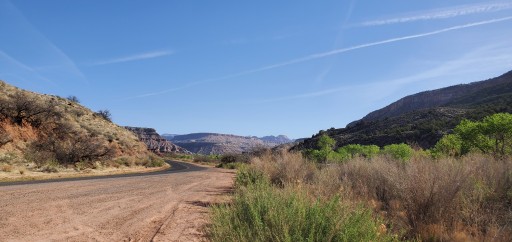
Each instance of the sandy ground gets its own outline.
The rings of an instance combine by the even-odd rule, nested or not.
[[[210,168],[204,170],[151,176],[101,179],[97,180],[74,181],[0,187],[0,241],[205,241],[205,232],[208,216],[208,205],[225,200],[232,186],[234,171]]]
[[[137,166],[125,167],[123,166],[118,168],[110,167],[103,167],[99,169],[88,169],[80,171],[77,171],[73,169],[61,169],[56,173],[49,173],[37,171],[33,171],[25,169],[15,166],[11,172],[6,172],[0,171],[0,182],[25,181],[54,179],[65,178],[80,177],[103,176],[120,174],[141,173],[145,173],[168,169],[170,165],[166,164],[161,167],[151,167]],[[21,174],[20,170],[23,170],[23,174]]]

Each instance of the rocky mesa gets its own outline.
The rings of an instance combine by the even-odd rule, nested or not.
[[[260,138],[253,136],[241,136],[228,134],[208,133],[191,133],[193,134],[179,135],[162,135],[163,137],[188,150],[194,153],[207,155],[214,154],[225,154],[229,153],[238,154],[251,151],[258,148],[270,148],[293,141],[283,135],[275,136],[267,136]]]
[[[140,141],[144,142],[149,150],[156,153],[183,153],[187,154],[191,152],[173,143],[162,137],[157,133],[155,129],[152,128],[134,127],[125,126],[125,128],[131,131],[137,136]]]

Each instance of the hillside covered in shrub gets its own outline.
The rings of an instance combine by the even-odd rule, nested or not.
[[[140,142],[133,133],[111,122],[108,111],[94,112],[79,104],[76,97],[66,99],[57,96],[38,94],[17,88],[0,81],[0,161],[4,166],[15,165],[22,165],[30,169],[41,170],[50,167],[86,167],[93,167],[99,164],[108,166],[115,160],[122,159],[124,164],[128,160],[140,162],[151,160],[150,155],[144,143]]]
[[[372,145],[385,146],[391,144],[405,143],[418,146],[425,149],[433,147],[445,134],[451,133],[454,127],[464,119],[473,120],[478,120],[495,113],[512,113],[512,71],[488,80],[423,92],[405,97],[379,110],[372,112],[360,120],[352,122],[345,128],[322,130],[311,138],[305,140],[293,148],[302,150],[307,149],[314,149],[319,138],[323,135],[328,135],[336,140],[336,147],[352,144]]]

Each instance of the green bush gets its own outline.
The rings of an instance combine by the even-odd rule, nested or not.
[[[164,159],[161,158],[153,155],[152,154],[149,158],[148,162],[144,165],[147,167],[161,167],[165,165],[165,163]]]
[[[486,154],[491,154],[498,158],[502,158],[512,154],[512,114],[506,113],[499,113],[486,117],[481,121],[476,121],[464,120],[454,128],[454,134],[444,136],[436,145],[434,149],[436,155],[444,155],[457,156],[464,155],[473,151],[480,152]]]
[[[332,138],[325,134],[324,134],[318,139],[317,144],[317,146],[319,150],[333,150],[336,144],[336,141]]]
[[[379,235],[378,228],[380,223],[372,217],[371,210],[360,207],[352,209],[340,202],[339,197],[323,200],[312,200],[303,189],[279,189],[270,185],[265,179],[259,178],[246,182],[248,177],[254,177],[255,173],[249,173],[245,170],[239,175],[247,186],[238,188],[232,204],[215,206],[212,209],[212,224],[209,229],[211,241],[378,241],[393,240],[385,234]]]
[[[269,183],[268,179],[264,176],[263,172],[259,171],[252,167],[246,165],[242,165],[237,172],[235,180],[235,186],[238,187],[244,187],[258,183],[263,183],[267,182]]]
[[[54,160],[49,160],[41,167],[41,171],[43,172],[50,173],[55,173],[59,172],[59,168],[61,167],[58,161]]]
[[[308,158],[315,161],[320,162],[326,162],[328,158],[329,154],[333,153],[333,151],[324,149],[322,150],[309,149],[304,151],[304,155]]]
[[[343,155],[347,154],[349,157],[347,158],[354,158],[360,156],[368,158],[371,158],[375,156],[379,153],[380,149],[378,146],[374,145],[366,145],[354,144],[350,144],[345,146],[344,146],[337,149],[336,152]]]
[[[238,163],[236,162],[243,163],[249,163],[250,159],[251,158],[249,154],[225,154],[220,158],[220,162],[224,164],[229,163]]]
[[[394,144],[388,145],[383,147],[382,153],[388,155],[394,159],[396,159],[402,161],[406,161],[410,160],[414,152],[414,151],[409,145],[402,143],[400,144]]]
[[[234,162],[232,163],[221,163],[215,166],[218,168],[229,169],[238,169],[242,164],[243,163]]]
[[[452,134],[448,134],[450,135],[445,135],[442,139],[438,141],[432,151],[432,156],[436,157],[437,158],[444,155],[445,156],[453,156],[457,157],[461,155],[462,147],[462,141],[459,136]]]

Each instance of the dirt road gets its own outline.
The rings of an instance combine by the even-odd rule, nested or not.
[[[231,189],[234,172],[220,169],[209,168],[207,169],[190,169],[186,172],[130,177],[123,177],[92,180],[84,180],[8,186],[0,187],[0,241],[199,241],[204,240],[204,229],[207,219],[207,205],[221,201]]]

